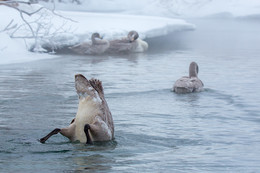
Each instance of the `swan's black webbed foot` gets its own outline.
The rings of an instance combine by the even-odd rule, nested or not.
[[[84,128],[84,131],[86,135],[87,140],[86,144],[91,144],[92,146],[93,143],[91,139],[90,138],[89,132],[90,126],[89,124],[86,124]]]
[[[40,139],[40,140],[41,143],[45,143],[46,139],[47,141],[48,139],[49,138],[53,135],[57,134],[62,130],[58,128],[57,128],[55,129],[48,134],[44,137]]]

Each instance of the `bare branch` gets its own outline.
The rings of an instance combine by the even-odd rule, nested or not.
[[[42,10],[45,9],[52,12],[55,15],[59,17],[63,18],[67,20],[69,20],[76,23],[78,22],[74,20],[63,16],[55,12],[55,4],[53,3],[54,4],[54,8],[51,10],[48,9],[44,7],[42,7],[33,12],[30,13],[26,11],[22,10],[12,4],[17,3],[21,3],[30,5],[33,4],[29,2],[17,1],[2,1],[0,4],[0,5],[4,5],[17,10],[20,12],[27,14],[29,16],[33,15],[33,14],[37,13]]]
[[[17,24],[12,25],[13,22],[15,21],[13,19],[9,22],[9,24],[2,30],[0,32],[4,32],[4,31],[7,31],[13,29],[17,27]],[[12,25],[12,26],[11,25]]]
[[[21,12],[19,8],[20,14],[20,15],[22,19],[27,25],[30,29],[32,33],[32,34],[35,38],[35,34],[30,24],[25,20],[23,16],[23,12],[22,11]]]
[[[54,0],[53,2],[53,9],[51,10],[54,15],[58,16],[67,20],[69,20],[73,22],[78,23],[78,22],[74,20],[63,16],[55,12],[55,8],[56,6]]]
[[[8,30],[9,26],[13,23],[14,19],[12,19],[8,25],[4,28],[4,32],[6,30]]]
[[[23,24],[19,25],[12,26],[13,22],[13,20],[6,26],[4,30],[11,29],[12,29],[10,36],[12,38],[23,38],[25,42],[25,44],[27,39],[33,39],[34,41],[33,45],[29,49],[32,51],[41,51],[43,50],[42,45],[46,43],[48,45],[46,49],[50,49],[54,50],[58,48],[56,38],[60,34],[68,33],[68,29],[65,29],[64,28],[70,20],[72,22],[77,22],[73,20],[65,17],[55,12],[55,3],[52,10],[48,9],[44,7],[41,7],[36,10],[31,12],[26,11],[22,9],[18,5],[14,5],[14,4],[18,4],[20,3],[30,5],[32,4],[30,2],[10,1],[2,1],[0,0],[0,5],[4,5],[8,7],[12,8],[18,11],[23,22]],[[63,23],[56,27],[55,26],[51,21],[53,17],[53,15],[61,18],[65,19],[65,22],[63,19]],[[34,16],[26,19],[26,15],[29,16]],[[71,30],[70,26],[69,30]],[[51,13],[53,14],[52,16]]]
[[[4,1],[0,3],[0,5],[4,5],[17,10],[21,13],[28,14],[26,15],[30,16],[42,10],[43,9],[45,9],[45,7],[42,7],[35,11],[30,13],[26,11],[22,10],[15,6],[10,3],[5,3],[9,1]],[[13,3],[15,2],[11,1],[9,2],[13,2]],[[30,3],[27,4],[30,5]]]
[[[28,4],[26,5],[37,4],[32,2],[19,1],[7,0],[8,1],[4,1],[4,3],[8,3],[11,4],[15,3],[22,4]]]

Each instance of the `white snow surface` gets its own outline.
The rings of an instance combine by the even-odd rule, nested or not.
[[[15,40],[10,38],[8,34],[4,33],[0,33],[0,65],[3,64],[21,63],[36,60],[50,58],[52,57],[43,54],[37,53],[33,53],[28,51],[25,46],[23,42]]]
[[[156,37],[166,35],[174,31],[191,30],[195,28],[195,26],[184,21],[185,20],[161,17],[151,16],[147,16],[129,15],[109,13],[107,14],[101,13],[79,12],[66,12],[64,11],[60,13],[64,16],[69,17],[74,20],[79,22],[72,24],[77,27],[76,34],[83,35],[90,34],[94,32],[98,32],[102,35],[107,39],[112,39],[117,37],[126,36],[129,31],[134,30],[138,31],[139,35],[142,39]]]

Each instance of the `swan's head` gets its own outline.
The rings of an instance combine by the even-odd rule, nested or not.
[[[95,32],[97,33],[93,33],[91,37],[92,43],[93,44],[97,44],[99,40],[95,40],[97,39],[101,39],[100,40],[104,38],[102,37],[101,37],[99,33]]]
[[[135,31],[134,30],[129,32],[127,38],[128,36],[129,41],[132,42],[139,38],[139,34]]]
[[[95,32],[97,33],[93,33],[91,37],[92,40],[97,38],[102,39],[104,38],[102,37],[101,37],[99,33]]]
[[[190,63],[189,72],[189,77],[197,77],[198,76],[199,68],[196,62],[192,62]]]

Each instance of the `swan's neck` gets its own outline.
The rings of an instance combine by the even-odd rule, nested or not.
[[[97,42],[96,37],[92,37],[92,44],[97,44]]]
[[[197,64],[193,63],[191,63],[189,69],[189,75],[190,79],[192,77],[198,77],[198,68]]]

